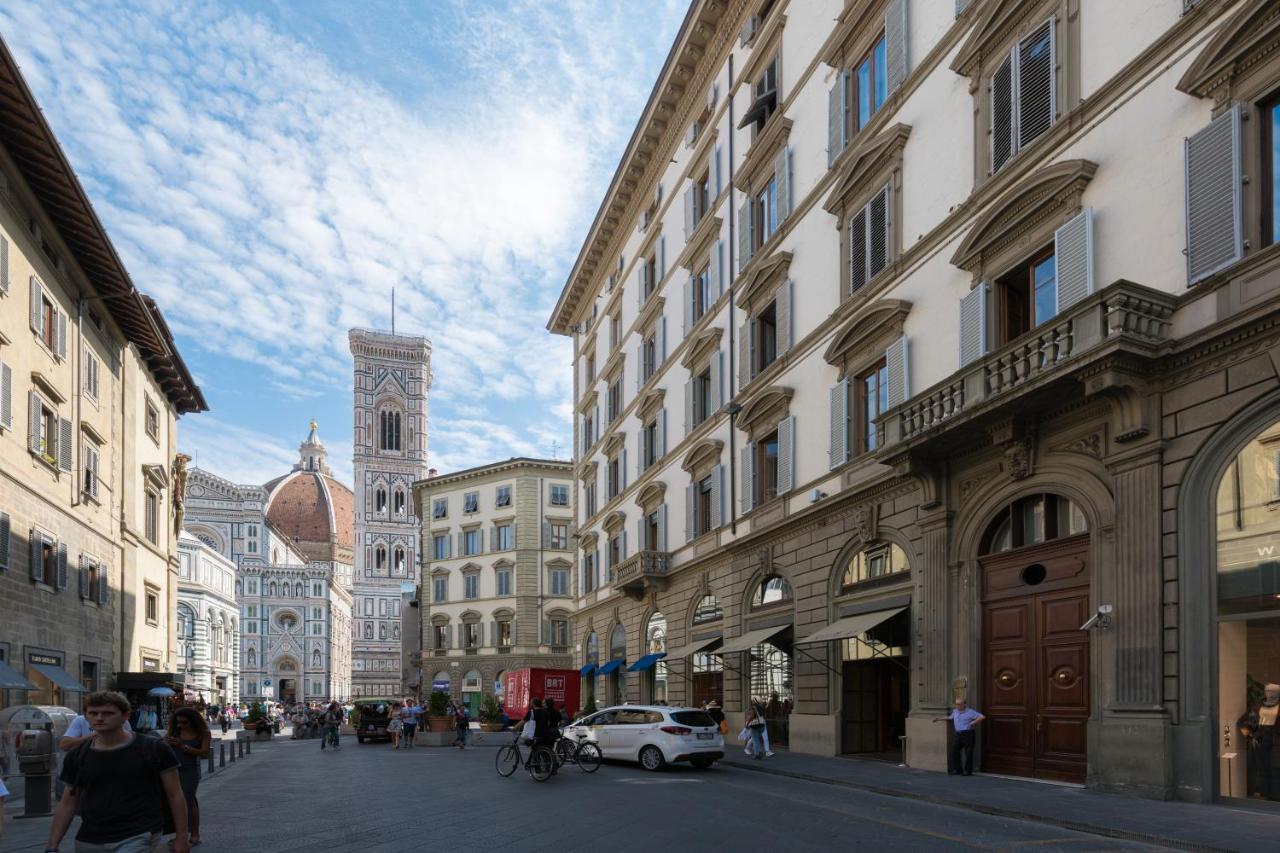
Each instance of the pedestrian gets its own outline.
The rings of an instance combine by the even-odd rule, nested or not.
[[[403,729],[403,723],[400,717],[399,712],[402,706],[397,702],[393,702],[390,707],[389,721],[387,726],[387,730],[391,740],[394,749],[398,749],[400,744],[400,736]]]
[[[91,739],[94,733],[87,719],[82,713],[75,716],[65,732],[58,742],[58,748],[64,752],[68,752],[77,746]],[[127,718],[122,729],[127,733],[133,731]]]
[[[176,753],[179,763],[178,773],[180,783],[187,805],[190,846],[201,844],[199,808],[196,794],[200,779],[200,759],[210,754],[211,734],[202,716],[193,708],[180,708],[171,716],[165,740]]]
[[[933,723],[951,721],[954,730],[948,754],[948,772],[952,775],[972,776],[976,734],[974,727],[984,721],[986,717],[975,709],[969,708],[964,698],[956,698],[948,716],[934,718]]]
[[[76,851],[115,851],[119,853],[159,853],[165,821],[164,805],[167,800],[176,833],[168,848],[176,853],[189,852],[186,803],[178,775],[178,759],[166,741],[124,731],[123,725],[129,714],[129,702],[122,694],[111,691],[95,691],[84,698],[85,715],[94,731],[93,738],[72,750],[64,759],[60,776],[65,786],[52,820],[45,851],[56,851],[77,813],[82,818],[76,837]]]
[[[219,724],[222,734],[226,735],[228,732],[230,722],[229,717],[229,711],[222,709],[217,716],[217,723]]]
[[[752,698],[746,714],[745,725],[750,740],[747,747],[744,751],[756,760],[763,760],[767,752],[764,740],[766,725],[764,707],[757,699]]]
[[[729,730],[728,723],[719,703],[713,699],[706,702],[705,707],[706,711],[718,728],[722,735],[727,734]]]
[[[454,706],[454,717],[456,736],[454,744],[460,749],[465,749],[470,722],[467,706],[463,703],[459,702]]]
[[[339,737],[340,727],[344,718],[344,711],[337,701],[333,699],[323,714],[322,718],[321,749],[324,750],[331,734],[333,741],[333,747],[336,751],[339,747]]]
[[[399,712],[402,725],[402,739],[404,743],[404,748],[408,749],[412,748],[415,733],[417,726],[417,716],[422,710],[415,706],[411,698],[406,698]]]

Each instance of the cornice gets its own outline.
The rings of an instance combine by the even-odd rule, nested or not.
[[[785,116],[780,103],[778,108],[762,130],[751,143],[739,169],[735,173],[733,185],[741,192],[750,193],[752,185],[763,172],[766,167],[772,166],[774,153],[786,143],[794,124],[793,120]]]
[[[747,309],[763,293],[771,292],[773,287],[786,279],[795,253],[789,251],[769,253],[760,263],[751,265],[745,275],[740,276],[734,287],[736,295],[735,302],[740,309]]]
[[[725,331],[723,327],[717,326],[710,326],[691,338],[684,355],[681,360],[681,365],[688,370],[693,370],[707,352],[717,349]]]
[[[1178,90],[1197,97],[1210,97],[1220,90],[1229,88],[1233,80],[1248,73],[1255,65],[1274,53],[1280,46],[1280,6],[1272,0],[1248,0],[1219,30],[1200,52],[1176,85]],[[1205,26],[1208,22],[1205,7],[1211,6],[1210,2],[1200,2],[1187,15],[1198,15]]]
[[[901,159],[903,149],[912,129],[910,125],[896,123],[872,137],[862,140],[855,148],[855,153],[844,160],[839,166],[838,181],[822,208],[828,212],[837,215],[848,207],[850,202],[859,200],[859,196],[868,194],[866,183],[872,178],[884,172],[891,164]]]

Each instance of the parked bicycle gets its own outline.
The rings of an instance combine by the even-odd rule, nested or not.
[[[558,766],[571,763],[577,765],[582,772],[593,773],[602,765],[602,755],[597,744],[585,738],[571,738],[562,736],[555,743],[554,747]]]

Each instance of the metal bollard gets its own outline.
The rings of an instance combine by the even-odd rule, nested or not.
[[[219,768],[226,767],[226,746],[225,742],[219,742]]]
[[[251,755],[252,740],[245,740],[245,750],[246,754]]]
[[[215,761],[212,749],[208,752],[207,761],[207,772],[212,775],[215,771]]]
[[[230,751],[230,759],[231,763],[234,763],[236,759],[237,741],[232,741]]]

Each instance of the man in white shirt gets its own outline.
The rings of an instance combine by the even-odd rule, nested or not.
[[[84,714],[80,714],[75,717],[58,743],[59,749],[64,752],[70,751],[80,744],[92,738],[94,733]],[[127,719],[123,726],[123,731],[128,732],[132,731]]]

